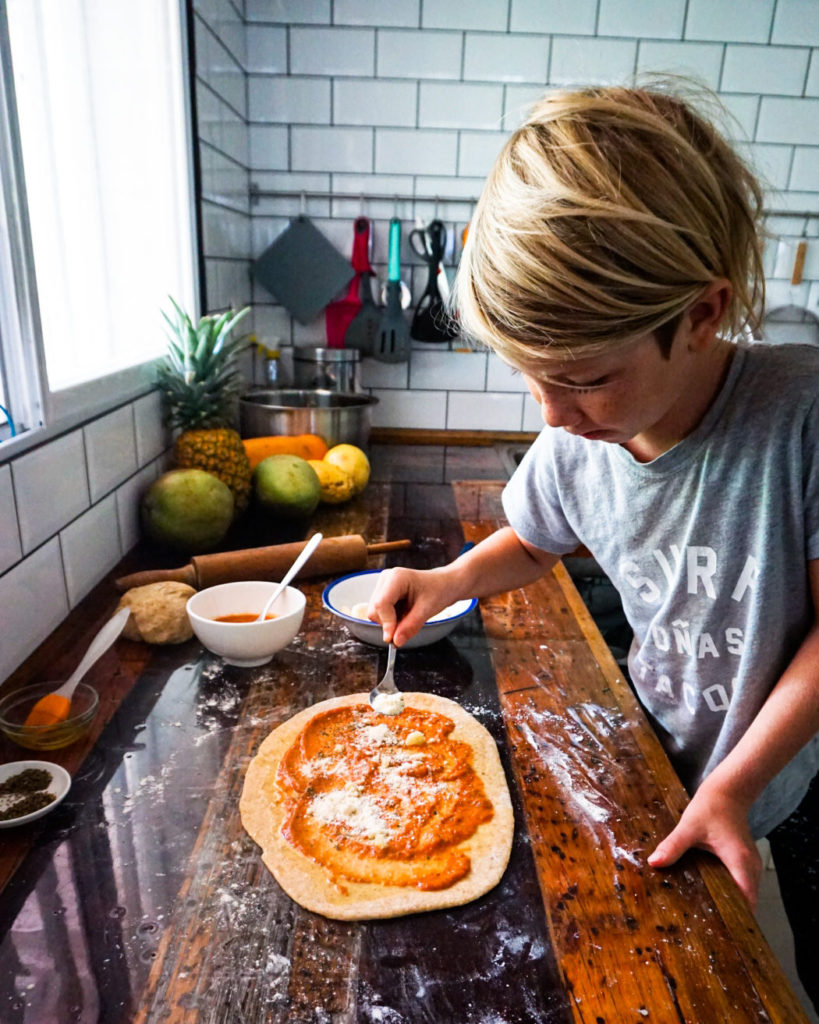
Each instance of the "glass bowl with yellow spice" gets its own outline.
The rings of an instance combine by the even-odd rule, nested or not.
[[[75,742],[87,733],[99,707],[99,698],[95,689],[86,683],[78,683],[72,697],[69,714],[65,720],[54,725],[27,725],[26,721],[28,714],[39,699],[59,688],[60,683],[52,680],[23,687],[5,694],[0,700],[0,731],[20,746],[34,750],[56,750]]]

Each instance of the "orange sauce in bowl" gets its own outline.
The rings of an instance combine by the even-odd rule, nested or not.
[[[247,623],[254,622],[258,619],[258,614],[248,613],[238,613],[215,617],[214,621],[230,623]],[[264,621],[268,621],[276,618],[275,614],[267,614]]]

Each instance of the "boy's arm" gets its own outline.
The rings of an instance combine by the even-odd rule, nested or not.
[[[751,906],[755,906],[761,871],[761,861],[748,826],[747,816],[753,802],[774,777],[819,730],[819,560],[813,560],[808,564],[816,620],[793,658],[748,729],[733,749],[702,783],[675,828],[658,846],[647,860],[655,868],[672,864],[690,847],[709,849],[722,860]]]
[[[423,625],[428,618],[454,602],[463,598],[482,597],[522,587],[540,578],[554,566],[559,556],[545,552],[521,540],[510,526],[499,530],[448,565],[430,570],[396,568],[382,572],[368,608],[369,617],[383,625],[383,640],[399,646],[411,638]],[[395,607],[401,603],[400,621]]]

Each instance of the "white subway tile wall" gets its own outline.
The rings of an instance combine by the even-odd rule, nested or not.
[[[641,75],[660,72],[686,76],[697,80],[712,90],[718,90],[725,47],[714,43],[675,42],[650,40],[640,40],[638,47],[637,70]],[[755,114],[757,104],[753,107]]]
[[[560,34],[594,34],[598,7],[598,0],[575,0],[571,3],[567,3],[563,0],[511,0],[510,9],[510,30],[516,32],[532,32]]]
[[[115,566],[122,556],[116,507],[116,495],[111,493],[69,524],[60,534],[60,539],[69,605],[73,607],[86,595],[101,578]]]
[[[460,430],[521,431],[522,427],[523,396],[519,394],[484,392],[480,394],[453,391],[449,393],[448,414],[448,424],[452,429]]]
[[[12,484],[10,466],[0,466],[0,573],[4,572],[22,558],[22,547],[16,511],[16,506]]]
[[[170,438],[162,423],[158,393],[151,392],[25,453],[0,467],[0,606],[4,607],[0,644],[0,683],[34,650],[68,613],[118,562],[139,540],[139,502],[141,496],[163,469]]]
[[[543,422],[539,406],[531,396],[527,394],[524,398],[523,425],[522,429],[525,431],[539,431],[543,427]]]
[[[85,445],[91,501],[96,502],[137,470],[136,442],[133,406],[127,405],[84,426]]]
[[[372,422],[375,427],[395,427],[414,428],[421,422],[428,429],[445,429],[447,425],[447,391],[422,391],[396,390],[390,391],[376,388],[371,391],[380,401],[373,409]]]
[[[412,389],[485,391],[486,387],[486,374],[487,354],[483,352],[464,352],[434,351],[417,349],[413,354],[410,366],[410,385]]]
[[[549,79],[552,84],[564,86],[576,86],[586,84],[615,84],[628,80],[634,70],[636,62],[637,44],[635,40],[590,37],[555,37],[553,44]]]
[[[742,42],[767,43],[771,34],[776,0],[744,0],[740,11],[732,0],[689,0],[684,36],[687,39],[714,40],[720,42]]]
[[[814,96],[819,95],[819,49],[814,48],[812,52],[808,76],[808,80],[806,85],[805,94],[809,96]]]
[[[0,577],[0,604],[3,608],[3,632],[0,647],[0,680],[4,680],[65,618],[69,610],[59,539],[54,536]]]
[[[205,258],[209,308],[252,300],[255,332],[265,342],[282,346],[327,344],[323,315],[308,325],[296,323],[250,275],[251,264],[302,209],[345,257],[350,255],[353,218],[363,212],[373,220],[372,263],[381,282],[386,275],[387,225],[393,214],[403,219],[401,275],[417,302],[426,281],[426,269],[407,241],[416,219],[444,218],[456,243],[446,259],[451,278],[457,264],[461,235],[485,176],[506,139],[534,102],[548,90],[568,85],[630,81],[636,73],[684,74],[717,91],[728,112],[727,129],[770,189],[768,207],[817,214],[771,220],[775,239],[766,250],[770,308],[798,304],[819,313],[819,242],[809,245],[803,284],[790,285],[798,240],[819,237],[819,9],[814,0],[745,0],[740,17],[734,0],[575,0],[570,4],[551,0],[337,0],[333,1],[245,0],[243,46],[235,36],[239,0],[210,0],[197,6],[197,82],[204,189]],[[536,411],[521,382],[490,356],[479,375],[473,355],[453,352],[450,347],[414,342],[408,367],[363,360],[362,385],[382,398],[373,418],[377,426],[463,428],[474,420],[475,390],[490,395],[476,429],[538,429]],[[243,182],[266,192],[287,191],[294,195],[253,198],[240,194]],[[235,67],[247,73],[246,111],[235,85]],[[217,226],[233,218],[253,224],[248,234]],[[243,116],[246,142],[233,129]],[[240,246],[246,237],[250,243],[242,263]],[[781,341],[782,327],[769,331]]]
[[[65,524],[89,507],[90,502],[87,471],[82,430],[76,430],[23,455],[10,463],[18,515],[18,520],[24,554],[28,554],[54,534]]]
[[[168,432],[163,422],[161,397],[159,391],[152,391],[134,402],[133,408],[134,412],[138,466],[142,466],[156,458],[168,448],[169,442]]]
[[[401,80],[374,80],[340,79],[333,84],[333,119],[335,124],[346,124],[372,126],[415,126],[417,110],[417,85]]]
[[[652,0],[607,0],[601,4],[597,27],[598,34],[603,35],[638,37],[645,35],[655,38],[670,39],[678,39],[682,37],[686,7],[685,0],[666,0],[661,5]]]
[[[116,490],[116,510],[122,553],[126,553],[134,547],[140,538],[140,498],[164,469],[161,459],[150,463],[132,476]]]

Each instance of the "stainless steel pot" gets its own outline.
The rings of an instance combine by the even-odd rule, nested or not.
[[[356,349],[304,348],[294,348],[292,353],[293,361],[295,387],[305,389],[325,389],[337,392],[358,392],[360,388],[360,352]]]
[[[294,435],[304,433],[319,434],[330,446],[340,443],[351,443],[365,449],[369,441],[372,407],[380,401],[372,395],[344,392],[336,392],[323,389],[302,389],[298,390],[254,390],[241,397],[239,403],[241,436],[246,437],[264,436],[277,434]]]

